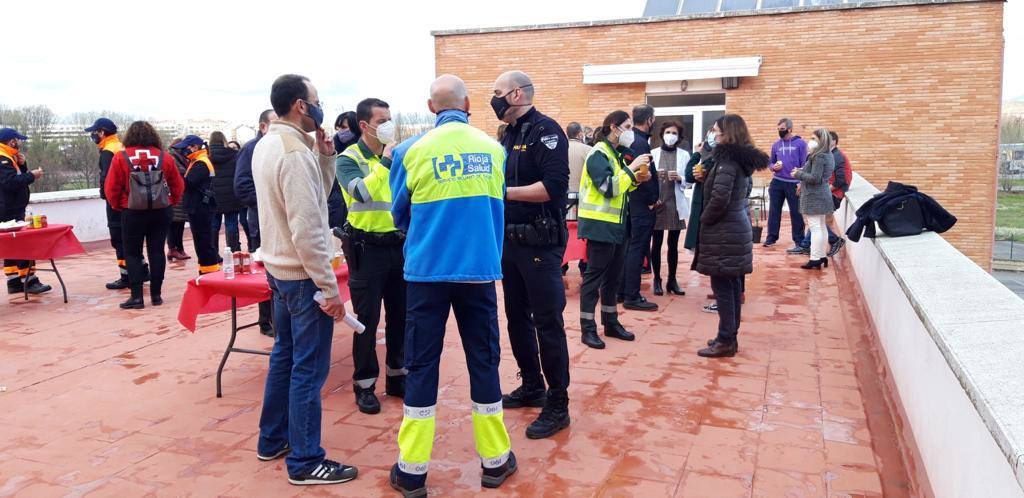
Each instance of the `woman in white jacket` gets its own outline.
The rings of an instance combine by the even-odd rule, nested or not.
[[[684,175],[685,167],[690,158],[690,153],[678,147],[683,127],[678,122],[668,121],[661,126],[660,136],[662,145],[652,151],[652,157],[658,172],[660,183],[660,192],[653,235],[650,259],[654,278],[653,291],[655,295],[664,295],[660,270],[662,241],[667,230],[668,242],[667,256],[668,272],[666,289],[672,295],[685,295],[676,278],[677,263],[679,250],[678,244],[681,230],[685,229],[685,220],[690,216],[690,206],[684,194],[685,186]]]

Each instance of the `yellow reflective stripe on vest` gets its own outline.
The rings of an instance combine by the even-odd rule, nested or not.
[[[347,220],[355,228],[366,232],[381,233],[396,231],[391,212],[392,201],[389,180],[389,170],[380,163],[380,159],[375,156],[367,158],[363,155],[357,142],[347,148],[342,155],[353,160],[364,174],[364,178],[356,178],[347,185],[343,185],[342,194],[348,207],[349,214]],[[365,201],[361,202],[354,197],[356,189]]]
[[[621,163],[619,156],[606,142],[602,141],[597,144],[586,157],[588,161],[593,154],[603,154],[612,165],[612,174],[599,186],[595,185],[589,174],[585,161],[581,177],[580,196],[578,211],[579,218],[596,220],[619,224],[623,222],[623,215],[626,199],[626,195],[630,189],[623,187],[625,181],[632,182]],[[612,197],[605,196],[605,192],[611,192]]]
[[[488,404],[473,403],[473,413],[472,417],[474,437],[477,451],[485,468],[497,468],[504,464],[508,459],[511,448],[510,439],[503,421],[502,401]]]
[[[413,407],[405,405],[404,410],[404,417],[399,430],[398,438],[399,454],[398,463],[399,469],[408,474],[419,475],[427,474],[434,439],[436,420],[436,406],[424,407]]]

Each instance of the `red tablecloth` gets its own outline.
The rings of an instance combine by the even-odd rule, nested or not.
[[[236,306],[240,308],[270,299],[271,293],[264,269],[259,268],[260,273],[237,275],[231,281],[225,278],[223,272],[215,272],[189,280],[179,309],[178,320],[186,328],[194,332],[198,315],[230,311],[232,297],[236,298]],[[342,265],[335,271],[342,300],[349,300],[348,275],[347,266]]]
[[[0,258],[4,259],[27,260],[49,260],[86,252],[72,230],[73,226],[64,224],[52,224],[45,228],[37,229],[25,228],[16,232],[0,233]]]
[[[567,224],[569,234],[566,248],[563,260],[563,265],[575,260],[586,261],[586,241],[578,238],[578,223],[575,221],[568,221]]]

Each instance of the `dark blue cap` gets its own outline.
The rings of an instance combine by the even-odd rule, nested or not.
[[[2,128],[0,131],[0,143],[7,142],[11,140],[16,138],[22,140],[28,140],[28,137],[20,134],[13,128]]]
[[[187,135],[182,141],[172,147],[182,149],[192,146],[202,146],[205,142],[199,137],[195,135]]]
[[[109,133],[117,133],[117,127],[112,120],[102,117],[95,121],[93,125],[85,129],[84,131],[89,132],[97,131],[101,130],[105,131]]]

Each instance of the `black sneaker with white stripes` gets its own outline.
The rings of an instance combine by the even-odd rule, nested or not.
[[[310,471],[298,476],[289,475],[288,481],[294,485],[312,485],[335,484],[347,482],[356,478],[358,474],[356,467],[345,465],[326,459]]]
[[[288,454],[291,449],[287,443],[285,446],[278,450],[272,453],[264,454],[257,452],[257,458],[261,461],[270,461],[275,460],[284,456]]]

